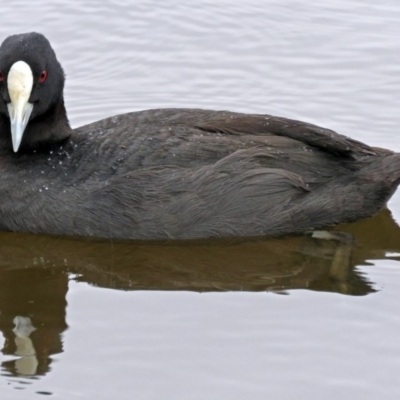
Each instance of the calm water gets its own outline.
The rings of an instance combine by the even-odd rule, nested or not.
[[[400,395],[400,293],[400,192],[390,202],[389,209],[370,220],[337,228],[348,241],[323,241],[305,237],[271,240],[152,244],[107,242],[7,233],[0,233],[0,399],[33,399],[48,395],[56,399],[319,399],[398,399]],[[185,1],[105,1],[91,2],[42,0],[38,2],[16,0],[2,4],[1,40],[9,34],[35,30],[48,35],[67,74],[66,101],[73,127],[119,113],[156,107],[196,107],[267,113],[305,120],[328,127],[371,144],[400,150],[399,128],[400,60],[400,4],[394,0],[333,0],[321,1],[272,0],[258,1],[198,0],[195,4]]]

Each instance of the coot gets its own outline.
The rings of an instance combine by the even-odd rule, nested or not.
[[[192,109],[160,109],[123,114],[74,129],[69,125],[63,99],[64,73],[48,40],[37,32],[6,37],[0,48],[0,229],[13,231],[133,239],[181,239],[215,237],[273,235],[300,233],[339,223],[349,222],[371,216],[383,207],[396,189],[400,178],[400,155],[383,149],[373,148],[330,130],[306,123],[272,116]]]

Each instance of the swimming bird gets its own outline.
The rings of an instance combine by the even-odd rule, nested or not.
[[[0,46],[0,229],[21,232],[151,240],[296,234],[372,216],[385,205],[396,189],[400,179],[400,155],[384,149],[374,148],[330,130],[307,123],[274,116],[194,109],[163,109],[134,112],[115,116],[75,129],[70,127],[63,99],[64,72],[48,40],[40,33],[26,33],[7,37]]]

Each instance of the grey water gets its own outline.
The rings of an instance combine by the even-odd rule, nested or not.
[[[269,240],[224,240],[166,244],[115,242],[7,233],[0,233],[0,398],[7,400],[48,397],[56,399],[286,399],[398,399],[400,395],[400,262],[400,191],[383,211],[372,219],[336,228],[347,240],[319,240],[306,236]],[[400,63],[400,4],[394,0],[328,0],[324,1],[268,0],[132,1],[13,1],[2,4],[0,40],[11,34],[39,30],[49,38],[66,73],[66,104],[73,127],[125,112],[151,108],[176,107],[220,109],[277,115],[312,122],[373,145],[400,151],[399,125]]]

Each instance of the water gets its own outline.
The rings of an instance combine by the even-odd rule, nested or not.
[[[356,241],[326,241],[303,237],[276,240],[199,242],[193,244],[171,243],[164,245],[90,241],[8,233],[0,233],[0,399],[39,398],[46,395],[56,399],[157,399],[263,399],[268,398],[347,399],[399,399],[398,375],[400,370],[399,319],[400,249],[400,194],[394,195],[387,210],[370,220],[338,228]],[[197,107],[248,112],[262,112],[304,120],[334,129],[373,145],[400,150],[398,135],[398,95],[400,91],[400,7],[396,1],[335,0],[299,2],[294,0],[207,1],[187,2],[177,0],[128,2],[16,1],[3,4],[0,37],[36,29],[49,37],[66,72],[66,102],[73,127],[126,111],[163,107]]]

